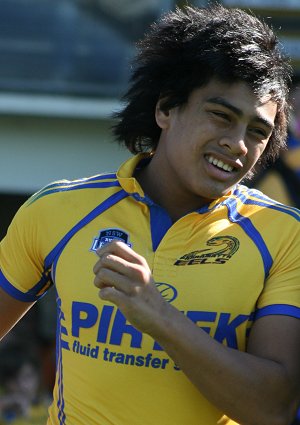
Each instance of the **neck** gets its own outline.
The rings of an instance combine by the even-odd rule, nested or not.
[[[188,193],[179,186],[176,181],[174,181],[166,176],[164,164],[160,164],[154,155],[149,164],[135,173],[136,178],[143,190],[156,204],[161,206],[167,211],[173,222],[174,222],[188,213],[197,210],[211,201],[195,195]]]

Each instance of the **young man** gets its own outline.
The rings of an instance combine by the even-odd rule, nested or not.
[[[274,158],[285,143],[288,110],[287,99],[291,69],[282,57],[273,32],[256,18],[239,10],[212,6],[206,9],[189,8],[169,14],[156,24],[141,43],[125,105],[114,133],[136,155],[120,167],[117,173],[94,176],[84,180],[56,182],[37,193],[20,209],[1,245],[0,258],[1,275],[0,312],[1,335],[5,334],[52,283],[56,286],[58,310],[57,348],[57,374],[53,403],[49,411],[48,425],[141,425],[208,425],[237,422],[246,425],[289,425],[295,417],[299,399],[300,365],[300,211],[277,203],[259,192],[238,184],[258,162]]]

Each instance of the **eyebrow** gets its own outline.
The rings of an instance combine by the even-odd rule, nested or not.
[[[240,109],[233,105],[225,99],[221,97],[213,97],[206,100],[209,103],[213,103],[226,107],[239,117],[243,116],[243,112]],[[274,128],[274,124],[265,118],[258,115],[254,116],[255,121],[257,121],[261,123],[267,127],[272,131]]]

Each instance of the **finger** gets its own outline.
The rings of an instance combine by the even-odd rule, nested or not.
[[[113,254],[108,253],[101,255],[101,256],[95,264],[93,268],[94,275],[95,274],[97,274],[100,270],[102,267],[111,268],[113,271],[117,266],[117,262],[120,261],[124,261],[119,257],[111,255]]]
[[[142,266],[138,264],[129,262],[119,257],[112,254],[105,254],[104,256],[103,254],[94,267],[94,272],[96,275],[104,273],[105,269],[108,269],[121,275],[127,277],[133,281],[137,280],[138,281],[143,281],[149,277],[149,269]]]
[[[95,277],[94,282],[95,286],[102,290],[103,289],[109,287],[114,288],[119,291],[128,295],[132,294],[134,290],[134,286],[130,279],[125,276],[120,275],[120,274],[109,269],[102,268]]]
[[[95,264],[93,268],[93,273],[96,275],[99,271],[101,267],[101,257]]]
[[[100,258],[106,254],[112,254],[120,257],[129,262],[144,265],[148,265],[146,261],[142,256],[138,254],[131,248],[126,244],[124,242],[118,241],[113,241],[107,244],[106,244],[102,247],[96,251],[98,256],[100,257]]]
[[[106,288],[102,288],[99,292],[99,297],[103,300],[111,302],[117,306],[120,306],[120,304],[124,303],[126,295],[115,288],[113,287],[104,287]]]
[[[116,256],[109,252],[106,252],[101,255],[99,259],[94,266],[93,269],[94,274],[97,274],[101,268],[105,267],[107,268],[111,268],[112,270],[119,271],[121,263],[124,263],[124,260],[120,257]]]

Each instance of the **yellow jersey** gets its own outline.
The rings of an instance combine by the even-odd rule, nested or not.
[[[48,425],[183,425],[215,425],[224,414],[206,400],[156,342],[149,336],[141,333],[129,323],[117,307],[100,299],[94,284],[93,266],[97,260],[96,249],[114,239],[122,240],[147,260],[162,296],[218,342],[234,349],[245,350],[247,338],[254,320],[269,314],[288,315],[300,318],[300,211],[269,199],[257,190],[239,184],[225,196],[184,216],[173,224],[167,213],[144,193],[133,175],[136,168],[150,159],[141,154],[127,160],[116,173],[104,174],[74,181],[55,182],[33,195],[19,210],[0,246],[0,284],[10,294],[19,300],[30,301],[38,300],[53,283],[57,292],[57,372],[52,404],[49,410]]]

